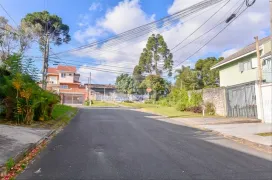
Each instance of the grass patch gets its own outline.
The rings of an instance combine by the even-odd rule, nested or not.
[[[117,105],[115,104],[104,101],[93,101],[93,104],[90,106],[95,107],[117,107]]]
[[[272,132],[267,132],[263,133],[259,133],[255,135],[257,135],[266,137],[267,136],[272,136]]]
[[[179,111],[174,107],[166,107],[154,104],[135,103],[127,103],[123,102],[119,104],[130,107],[138,108],[154,113],[169,117],[169,118],[180,117],[187,118],[198,117],[202,117],[202,114],[192,113],[194,112]]]
[[[53,129],[62,125],[68,124],[69,122],[76,113],[77,112],[77,108],[69,106],[58,104],[54,106],[52,114],[52,118],[51,120],[41,121],[33,121],[32,124],[28,125],[24,124],[18,124],[20,125],[19,126],[36,128],[40,128]],[[18,125],[16,122],[17,121],[7,121],[0,118],[0,124],[11,125]]]

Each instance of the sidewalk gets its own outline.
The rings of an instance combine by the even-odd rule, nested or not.
[[[171,122],[172,120],[181,125],[186,125],[192,127],[198,128],[204,130],[208,130],[213,132],[218,133],[230,139],[240,142],[244,144],[249,145],[264,151],[272,153],[272,136],[265,136],[267,137],[256,135],[259,133],[263,133],[272,132],[272,124],[266,124],[262,123],[258,120],[251,119],[225,118],[174,118],[167,121]]]
[[[30,146],[37,143],[47,135],[51,130],[41,129],[22,127],[16,126],[0,125],[0,170],[9,158],[13,158],[20,154],[24,151]]]
[[[149,112],[148,113],[155,114],[147,117],[179,125],[183,125],[196,128],[213,132],[240,143],[248,145],[260,150],[270,153],[272,153],[272,136],[265,136],[267,137],[256,135],[259,133],[265,133],[272,132],[272,124],[265,124],[260,121],[261,120],[242,118],[228,118],[222,117],[200,118],[169,118]],[[138,111],[143,112],[143,110],[139,109],[133,109],[134,111]]]

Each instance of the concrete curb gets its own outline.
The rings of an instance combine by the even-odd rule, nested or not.
[[[61,125],[57,127],[49,132],[41,138],[38,142],[29,144],[26,148],[16,154],[13,158],[15,164],[19,163],[25,156],[25,155],[29,153],[38,146],[44,141],[49,139],[55,135],[56,134],[63,129],[63,125],[62,127]],[[6,169],[5,164],[4,164],[0,166],[0,177],[2,177],[6,175],[8,173]],[[76,116],[77,115],[79,110],[78,109],[75,115],[71,120],[73,120]]]
[[[250,141],[249,140],[234,136],[225,134],[218,131],[213,130],[195,125],[182,122],[180,122],[176,120],[173,120],[180,123],[182,123],[178,125],[183,125],[189,127],[202,130],[207,132],[211,132],[217,135],[221,136],[239,143],[242,144],[249,146],[258,150],[264,152],[271,154],[272,154],[272,146],[265,145],[258,143]],[[167,122],[171,123],[172,119],[165,116],[164,116],[151,112],[139,109],[132,109],[132,110],[149,113],[152,114],[163,117],[163,118],[167,119]]]
[[[13,159],[15,164],[16,164],[22,160],[25,156],[25,155],[29,153],[38,146],[45,140],[46,140],[54,134],[57,130],[62,129],[59,127],[57,128],[53,130],[52,130],[42,137],[38,142],[29,144],[26,148],[19,152],[13,157],[11,158]],[[6,171],[5,163],[0,170],[0,175],[1,177],[6,175],[7,173],[7,169]]]

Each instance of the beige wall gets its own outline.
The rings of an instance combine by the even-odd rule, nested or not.
[[[239,84],[247,82],[255,81],[257,78],[257,68],[253,68],[250,70],[246,70],[242,72],[239,71],[239,62],[243,62],[253,59],[251,58],[256,58],[256,54],[254,52],[254,54],[247,56],[231,63],[225,65],[219,68],[220,81],[220,85],[221,87],[226,86],[230,86]]]
[[[61,77],[61,73],[59,73],[59,82],[62,83],[73,83],[74,81],[74,73],[62,72],[66,74],[66,77],[65,78]],[[71,76],[68,75],[71,74]]]
[[[264,50],[263,54],[265,54],[269,52],[270,50],[271,52],[271,42],[270,41],[266,42],[263,46],[264,46]]]

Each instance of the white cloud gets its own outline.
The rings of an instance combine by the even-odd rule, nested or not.
[[[79,30],[74,33],[74,38],[81,43],[84,43],[85,41],[90,42],[90,40],[94,40],[97,37],[102,37],[106,35],[105,31],[103,29],[97,28],[90,26],[87,27],[87,28],[83,30]]]
[[[193,58],[200,58],[205,55],[214,53],[226,56],[254,41],[253,37],[257,35],[264,36],[264,30],[269,29],[269,2],[256,1],[256,3],[237,19],[226,29],[210,43],[197,53]],[[149,22],[153,20],[155,15],[148,15],[142,10],[138,0],[125,0],[114,7],[107,11],[104,17],[100,18],[95,26],[82,29],[80,34],[76,34],[78,40],[85,41],[89,41],[100,36],[96,35],[110,32],[119,33]],[[130,71],[138,62],[140,54],[146,43],[149,33],[141,37],[130,42],[116,43],[109,49],[110,42],[105,43],[100,47],[95,47],[79,52],[74,52],[74,55],[89,57],[95,59],[104,63],[124,67],[122,68],[106,68],[121,71]],[[215,12],[220,7],[217,5],[207,11],[192,19],[192,16],[184,18],[179,22],[174,25],[154,30],[153,33],[162,33],[167,44],[170,49],[180,42],[190,34]],[[224,26],[222,25],[191,44],[174,53],[175,66],[184,60],[183,65],[188,65],[193,66],[193,61],[185,60],[217,33]],[[226,14],[234,5],[237,1],[232,1],[226,6],[206,24],[178,47],[182,47],[204,33],[220,21],[226,20]],[[172,6],[168,8],[168,13],[171,14],[179,10],[201,1],[202,0],[174,0]],[[116,74],[101,72],[94,72],[97,82],[107,83],[116,77]],[[99,31],[93,31],[93,29],[99,29]],[[224,5],[225,0],[220,6]]]
[[[139,0],[134,0],[128,1],[130,0],[124,0],[112,9],[107,12],[104,18],[99,21],[99,25],[115,33],[120,33],[125,31],[153,21],[154,21],[155,17],[155,15],[148,16],[141,8],[139,4]]]
[[[102,4],[98,2],[93,2],[89,8],[89,11],[102,11],[103,9]]]

